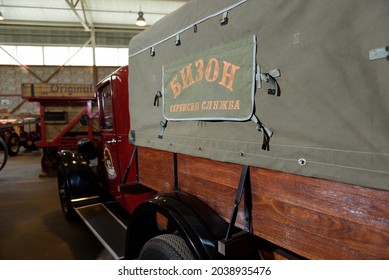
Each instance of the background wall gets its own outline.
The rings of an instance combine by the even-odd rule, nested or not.
[[[103,67],[81,66],[67,66],[63,67],[41,66],[8,66],[0,65],[0,113],[9,113],[18,114],[22,113],[39,114],[39,103],[35,102],[29,102],[21,98],[21,89],[23,83],[42,83],[42,81],[47,81],[47,83],[93,84],[114,71],[118,67]],[[94,76],[96,76],[97,81],[94,81]]]

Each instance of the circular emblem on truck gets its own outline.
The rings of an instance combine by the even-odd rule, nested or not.
[[[108,148],[106,146],[104,149],[104,153],[103,154],[104,156],[103,160],[105,168],[107,172],[110,177],[116,177],[116,173],[114,168],[114,164],[113,163],[111,154]]]

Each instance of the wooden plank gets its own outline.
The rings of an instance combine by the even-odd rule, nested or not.
[[[159,192],[170,192],[174,190],[174,161],[172,153],[151,149],[140,147],[138,149],[138,164],[140,183],[153,189]]]
[[[389,259],[389,192],[365,188],[339,183],[256,168],[252,170],[253,208],[254,231],[257,235],[282,246],[292,251],[311,259]]]
[[[180,190],[190,193],[199,198],[209,205],[221,216],[227,220],[229,220],[233,209],[236,192],[240,178],[241,166],[236,164],[230,164],[182,155],[178,155],[178,174]],[[243,224],[244,217],[242,212],[240,211],[237,218],[237,224]]]
[[[253,198],[253,220],[254,234],[304,257],[312,259],[389,259],[389,192],[375,189],[289,174],[260,168],[250,168],[252,194]],[[220,162],[178,154],[178,174],[180,190],[190,193],[205,202],[228,222],[231,214],[242,167],[240,165]],[[158,191],[172,191],[174,187],[174,179],[173,154],[146,148],[140,148],[139,165],[142,183],[150,186]],[[244,219],[244,213],[240,210],[237,219],[237,225],[242,227]]]

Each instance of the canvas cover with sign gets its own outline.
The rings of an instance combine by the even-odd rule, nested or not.
[[[364,186],[389,190],[389,63],[386,57],[389,43],[389,2],[384,0],[369,1],[355,0],[336,1],[302,0],[291,1],[231,0],[193,0],[132,39],[129,48],[129,82],[131,129],[130,137],[137,145],[229,162],[237,163]]]
[[[162,70],[163,80],[163,88],[162,92],[163,106],[163,113],[166,120],[203,120],[246,121],[252,117],[254,106],[255,66],[255,37],[230,43],[214,49],[199,53],[183,60],[179,60],[170,65],[164,65]]]

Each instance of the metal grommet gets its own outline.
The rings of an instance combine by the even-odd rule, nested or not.
[[[153,45],[150,49],[150,54],[153,58],[155,55],[155,48]]]
[[[298,163],[302,166],[303,166],[307,164],[307,160],[303,158],[299,158],[301,159],[298,159]]]
[[[177,34],[176,37],[175,44],[176,46],[180,46],[181,45],[180,34]]]

